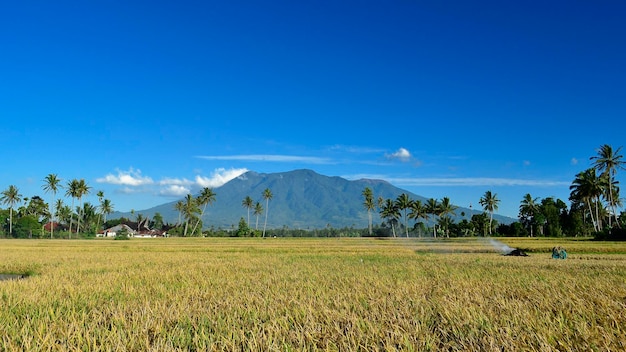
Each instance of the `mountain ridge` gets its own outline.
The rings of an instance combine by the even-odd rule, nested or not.
[[[303,229],[316,229],[328,227],[340,228],[345,227],[364,228],[368,227],[368,215],[363,203],[362,191],[367,187],[371,188],[375,199],[382,198],[395,200],[400,194],[405,193],[413,200],[419,200],[425,204],[426,198],[397,187],[384,180],[363,178],[358,180],[348,180],[338,176],[326,176],[309,169],[297,169],[292,171],[273,173],[258,173],[250,170],[219,187],[213,188],[215,195],[215,202],[207,206],[203,219],[204,228],[236,228],[241,218],[248,219],[248,210],[241,204],[248,195],[265,209],[258,219],[258,225],[261,229],[265,220],[266,204],[269,209],[267,216],[267,228],[278,228],[285,227]],[[178,219],[178,212],[174,209],[177,200],[134,212],[150,218],[159,212],[165,221],[173,225]],[[458,222],[462,219],[461,212],[467,218],[483,212],[458,206],[454,220]],[[494,219],[507,224],[517,220],[512,218],[494,214]],[[257,220],[251,208],[249,226],[255,229]],[[270,189],[272,197],[267,203],[263,198],[264,189]],[[373,211],[373,224],[380,224],[381,220],[377,211]],[[111,217],[129,217],[130,213],[114,212]],[[430,219],[424,219],[425,224],[430,224]]]

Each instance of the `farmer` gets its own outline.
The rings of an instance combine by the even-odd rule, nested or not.
[[[566,259],[567,257],[567,253],[565,249],[559,246],[557,246],[553,248],[552,253],[552,258],[555,259]]]

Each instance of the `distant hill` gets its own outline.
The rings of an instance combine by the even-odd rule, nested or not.
[[[215,202],[207,207],[203,220],[205,227],[224,228],[237,227],[241,218],[247,219],[247,209],[242,206],[243,201],[248,195],[256,202],[260,202],[265,210],[266,203],[262,196],[264,190],[269,188],[273,196],[269,203],[267,228],[280,228],[284,226],[291,228],[307,229],[324,228],[328,226],[335,228],[347,227],[364,228],[368,227],[368,216],[363,204],[364,200],[362,194],[366,186],[372,189],[374,198],[395,199],[404,192],[413,200],[419,200],[425,203],[428,199],[396,187],[383,180],[363,179],[352,181],[339,177],[332,177],[321,175],[311,170],[302,169],[286,172],[265,174],[250,171],[213,190],[216,195]],[[151,208],[134,212],[151,218],[156,212],[160,213],[166,222],[175,223],[178,218],[178,212],[174,209],[175,201]],[[456,212],[455,221],[460,221],[462,211],[466,217],[482,212],[459,207]],[[517,220],[515,219],[494,214],[494,219],[501,223],[508,224]],[[256,219],[251,209],[250,218],[250,227],[255,227]],[[373,212],[373,222],[378,225],[381,221],[377,212]],[[130,213],[118,213],[111,214],[111,218],[123,216],[129,217]],[[258,218],[259,228],[262,228],[265,218],[265,213]]]

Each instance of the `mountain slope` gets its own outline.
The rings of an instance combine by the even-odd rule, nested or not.
[[[215,202],[207,207],[203,220],[205,227],[224,228],[237,227],[241,218],[247,219],[247,209],[242,206],[243,200],[248,196],[263,206],[264,212],[258,219],[258,228],[262,229],[267,211],[267,228],[279,228],[283,227],[307,229],[322,228],[329,226],[336,228],[347,227],[364,228],[368,227],[368,216],[363,204],[364,200],[362,194],[365,187],[371,188],[375,198],[395,199],[404,192],[413,200],[419,200],[425,203],[427,199],[396,187],[383,180],[364,179],[351,181],[338,177],[332,177],[321,175],[311,170],[302,169],[288,172],[265,174],[250,171],[232,180],[220,187],[213,189],[216,195]],[[175,202],[170,202],[135,213],[150,217],[159,212],[168,223],[175,223],[179,217],[174,208]],[[461,220],[461,212],[470,215],[470,209],[458,207],[455,221]],[[263,195],[264,189],[270,189],[272,197],[269,201],[268,211]],[[517,219],[493,215],[501,223],[511,223]],[[251,208],[250,215],[250,226],[255,229],[257,221]],[[375,224],[381,221],[376,211],[373,211],[373,220]],[[113,217],[128,216],[128,214],[116,213]],[[472,215],[481,211],[471,211]]]

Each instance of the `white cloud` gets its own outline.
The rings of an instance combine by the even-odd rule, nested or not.
[[[160,185],[179,185],[190,186],[194,184],[194,181],[189,180],[184,178],[180,179],[176,178],[164,178],[157,183]]]
[[[231,180],[243,174],[249,170],[245,168],[240,168],[238,169],[232,168],[228,170],[224,168],[219,168],[214,171],[210,177],[205,177],[197,175],[195,180],[197,185],[201,187],[207,187],[212,188],[219,187]]]
[[[284,155],[260,154],[255,155],[241,155],[219,156],[196,156],[199,158],[209,160],[226,160],[249,161],[279,162],[296,162],[300,163],[321,164],[329,164],[333,163],[331,159],[318,157],[298,156]]]
[[[401,161],[402,162],[407,162],[411,160],[412,156],[410,152],[406,149],[401,147],[395,152],[391,154],[387,154],[386,157],[390,159],[396,159]]]
[[[573,158],[572,158],[570,162],[572,166],[573,165],[577,165],[579,161],[577,160],[579,159]]]
[[[138,169],[136,170],[131,167],[128,171],[117,170],[117,175],[109,174],[104,177],[96,179],[96,182],[101,183],[115,184],[117,185],[136,186],[149,185],[154,183],[150,177],[145,177],[141,175],[141,170]]]
[[[165,196],[173,196],[177,197],[184,196],[192,192],[189,188],[179,185],[170,185],[167,187],[162,189],[159,193],[160,195]]]
[[[527,160],[524,160],[523,163],[524,166],[530,166],[531,164],[531,162]]]

